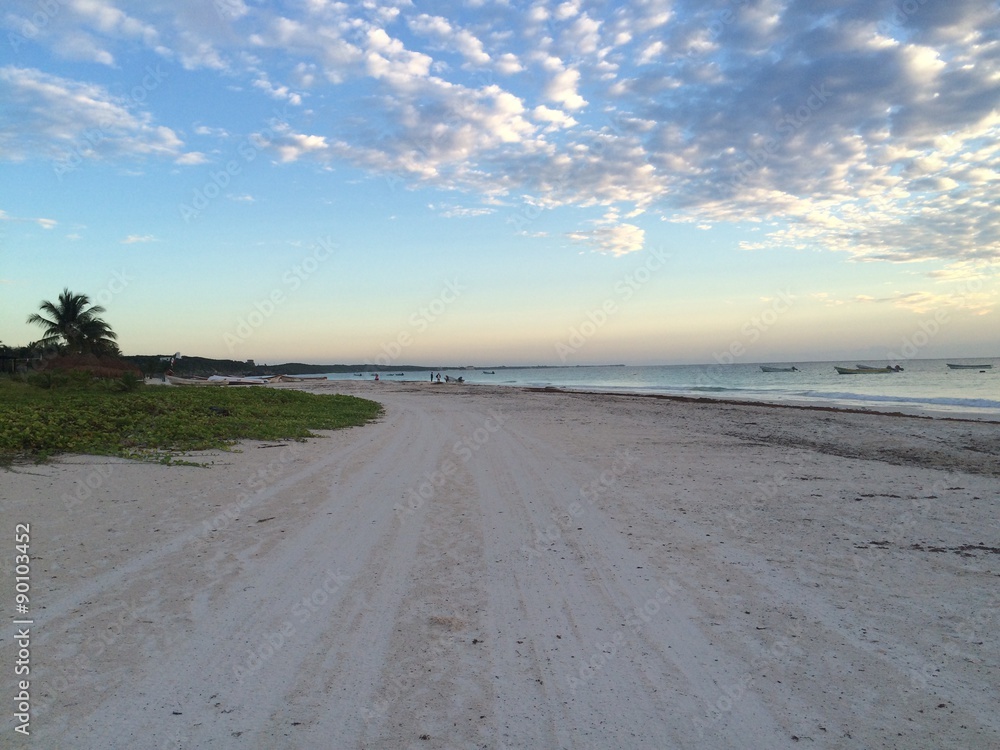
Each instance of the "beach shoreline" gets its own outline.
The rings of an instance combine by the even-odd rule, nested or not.
[[[992,423],[717,400],[412,382],[328,381],[275,386],[361,396],[382,402],[386,413],[374,423],[298,442],[241,443],[237,450],[193,454],[210,468],[154,465],[90,456],[70,456],[5,475],[3,526],[32,523],[37,619],[33,689],[37,746],[115,747],[398,747],[737,748],[751,747],[930,748],[988,747],[1000,741],[1000,650],[991,635],[1000,621],[1000,531],[996,519],[1000,440]],[[3,633],[0,654],[8,664],[13,640]]]
[[[781,408],[828,412],[838,412],[856,414],[871,414],[888,417],[898,417],[922,419],[937,419],[947,421],[1000,424],[1000,420],[983,418],[979,419],[968,417],[955,417],[926,413],[926,409],[913,412],[888,411],[872,408],[858,408],[847,406],[830,406],[777,400],[747,399],[737,399],[720,397],[694,396],[627,391],[617,392],[554,387],[522,387],[528,392],[548,392],[639,397],[701,404],[750,405],[771,408]]]

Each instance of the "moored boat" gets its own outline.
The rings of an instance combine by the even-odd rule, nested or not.
[[[991,364],[960,364],[946,363],[948,368],[953,369],[975,369],[977,370],[992,369],[993,365]]]
[[[840,374],[879,374],[896,372],[892,368],[888,367],[880,368],[869,367],[863,368],[846,368],[838,366],[835,366],[836,371]]]
[[[797,368],[793,366],[789,367],[785,367],[769,366],[761,365],[760,367],[761,371],[766,373],[789,372],[800,372]]]

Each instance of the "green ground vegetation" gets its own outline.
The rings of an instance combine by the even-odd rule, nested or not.
[[[326,430],[361,425],[379,416],[382,406],[369,400],[343,395],[322,395],[263,386],[170,387],[145,385],[128,381],[97,381],[78,372],[60,376],[29,376],[28,380],[0,377],[0,462],[40,461],[62,452],[117,456],[168,463],[176,462],[178,453],[213,448],[226,448],[243,439],[262,440],[302,439],[313,436],[313,430]]]

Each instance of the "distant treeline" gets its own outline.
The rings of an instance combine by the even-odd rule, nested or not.
[[[405,365],[386,366],[375,364],[307,364],[303,363],[257,364],[252,360],[240,361],[225,359],[215,359],[192,356],[184,356],[173,361],[172,372],[178,376],[197,375],[207,376],[215,374],[244,376],[274,374],[313,374],[359,372],[399,372],[428,371],[439,368]],[[153,375],[165,372],[170,366],[170,355],[139,355],[123,357],[124,359],[135,364],[147,375]]]
[[[252,360],[240,361],[224,359],[215,359],[192,356],[184,356],[174,360],[172,370],[175,375],[182,376],[196,375],[209,376],[214,374],[243,376],[277,374],[308,374],[373,372],[423,372],[470,369],[493,370],[512,369],[502,365],[475,367],[395,365],[384,365],[368,363],[346,364],[307,364],[303,363],[257,364]],[[122,357],[126,361],[135,363],[145,375],[157,375],[165,372],[170,365],[170,355],[139,355]],[[519,367],[514,369],[546,369],[545,364],[528,367]]]

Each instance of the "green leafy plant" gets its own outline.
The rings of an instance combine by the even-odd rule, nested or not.
[[[364,424],[382,413],[379,403],[345,395],[322,395],[261,387],[217,387],[213,388],[147,387],[125,392],[97,384],[85,389],[39,388],[7,379],[0,381],[0,460],[43,460],[55,454],[68,452],[120,456],[158,461],[167,456],[173,464],[177,453],[215,448],[225,448],[242,439],[268,440],[301,439],[314,436],[313,430],[327,430]]]
[[[132,392],[144,385],[144,381],[132,371],[125,371],[119,379],[115,383],[116,389],[125,392]]]

